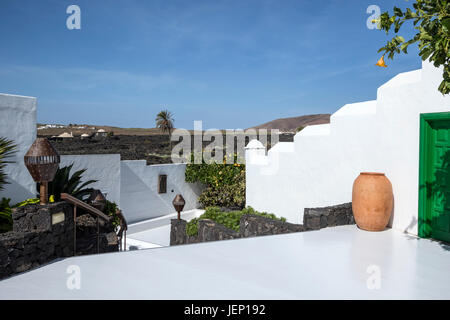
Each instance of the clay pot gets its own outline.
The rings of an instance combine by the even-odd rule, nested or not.
[[[378,173],[362,172],[354,182],[352,196],[352,207],[355,221],[359,228],[368,231],[381,231],[385,229],[389,221],[393,207],[393,196],[392,185],[388,178],[382,173]]]

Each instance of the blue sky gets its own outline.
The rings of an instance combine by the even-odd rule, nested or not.
[[[367,7],[372,4],[379,5],[382,11],[391,10],[394,5],[405,8],[407,1],[349,0],[201,0],[162,0],[67,1],[63,0],[0,0],[0,92],[38,97],[38,121],[46,123],[83,123],[129,127],[154,127],[156,113],[165,107],[175,114],[175,127],[192,129],[194,120],[203,120],[203,128],[245,128],[278,118],[318,113],[332,113],[346,103],[376,99],[376,88],[398,73],[420,68],[421,62],[415,48],[393,61],[387,59],[388,69],[373,66],[381,55],[376,52],[388,39],[384,32],[366,28]],[[67,30],[66,25],[66,9],[71,3],[81,7],[81,30]],[[405,37],[413,34],[401,32]]]

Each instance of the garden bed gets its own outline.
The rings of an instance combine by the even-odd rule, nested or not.
[[[334,206],[318,208],[307,208],[304,213],[303,220],[303,224],[294,224],[286,222],[284,218],[279,218],[272,214],[261,213],[249,208],[239,211],[225,212],[227,211],[219,208],[210,208],[200,217],[189,222],[175,219],[171,220],[171,226],[170,245],[175,245],[197,243],[202,242],[245,238],[258,236],[282,234],[318,230],[324,228],[342,225],[349,225],[354,224],[352,208],[351,202]]]

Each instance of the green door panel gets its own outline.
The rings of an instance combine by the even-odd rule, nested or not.
[[[426,214],[429,219],[431,228],[429,236],[435,239],[450,242],[450,119],[428,120],[428,142],[426,148],[421,151],[427,154],[421,159],[425,159],[427,168],[425,169],[426,175],[427,195],[426,199],[427,203],[425,207],[427,211]]]

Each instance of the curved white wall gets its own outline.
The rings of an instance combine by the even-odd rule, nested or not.
[[[36,192],[35,183],[26,169],[24,163],[24,156],[36,138],[36,107],[37,103],[36,98],[14,95],[4,94],[0,94],[0,137],[4,137],[14,141],[18,147],[15,156],[9,159],[15,162],[12,164],[8,164],[5,171],[10,184],[6,185],[4,190],[0,192],[0,201],[2,197],[11,198],[11,204],[13,204],[35,196]]]
[[[393,184],[395,206],[391,225],[395,228],[417,235],[419,152],[419,119],[421,113],[444,112],[450,111],[450,96],[445,97],[436,90],[442,78],[442,71],[435,68],[430,63],[423,63],[422,69],[399,74],[378,89],[377,100],[346,105],[332,115],[330,124],[307,127],[296,135],[293,143],[279,143],[270,150],[267,156],[259,154],[261,150],[247,149],[247,169],[246,173],[247,193],[247,204],[258,210],[268,211],[287,218],[291,222],[302,223],[304,208],[333,205],[351,201],[352,182],[363,171],[373,171],[384,172]]]

